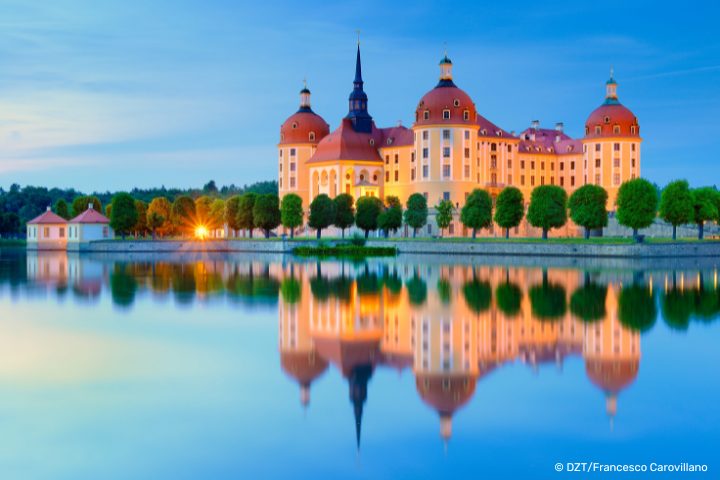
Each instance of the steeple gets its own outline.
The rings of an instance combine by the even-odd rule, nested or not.
[[[455,86],[452,77],[452,62],[449,58],[446,50],[444,55],[439,63],[440,69],[440,75],[439,80],[438,87]]]
[[[617,93],[617,83],[614,78],[614,70],[611,66],[610,71],[610,77],[606,83],[606,95],[605,104],[619,104]]]
[[[307,87],[307,81],[303,79],[303,88],[300,92],[300,105],[299,112],[312,112],[310,100],[311,94],[310,90]]]
[[[346,118],[352,120],[353,128],[356,132],[372,133],[372,119],[367,110],[367,104],[368,98],[363,89],[362,71],[361,67],[360,42],[358,37],[356,60],[355,77],[353,83],[353,90],[349,97],[349,112]]]

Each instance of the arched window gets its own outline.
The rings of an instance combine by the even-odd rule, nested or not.
[[[293,122],[292,124],[292,128],[295,129],[296,129],[298,125],[297,122]]]
[[[469,120],[469,111],[467,110],[466,109],[463,113],[463,118],[466,122],[467,121]]]
[[[450,111],[449,109],[445,109],[444,111],[443,109],[443,119],[450,119]]]
[[[429,120],[429,116],[430,114],[429,110],[425,110],[423,113],[423,116],[424,120]]]
[[[315,141],[315,133],[313,132],[309,132],[309,141]]]
[[[613,129],[613,133],[616,134],[620,134],[620,126],[618,125],[614,125]]]
[[[600,126],[596,126],[595,129],[595,134],[599,135],[600,133],[601,135],[601,128]]]
[[[610,118],[609,116],[605,116],[604,118],[604,122],[605,124],[609,124],[610,122]]]

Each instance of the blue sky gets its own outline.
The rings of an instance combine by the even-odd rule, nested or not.
[[[653,2],[432,2],[300,2],[176,1],[0,0],[0,186],[6,188],[12,183],[73,187],[85,190],[128,189],[134,186],[200,186],[211,178],[222,184],[243,184],[276,177],[276,146],[279,124],[296,109],[303,76],[313,92],[313,108],[335,128],[346,111],[346,99],[352,85],[356,28],[362,31],[363,70],[370,110],[378,125],[411,124],[416,103],[435,83],[445,42],[454,64],[455,82],[471,95],[480,113],[507,130],[521,131],[535,118],[547,127],[563,120],[569,135],[581,135],[586,117],[602,101],[610,64],[615,68],[620,100],[638,115],[643,139],[642,175],[661,184],[682,176],[695,185],[720,183],[720,41],[716,33],[720,7],[712,2],[687,2],[683,5]]]

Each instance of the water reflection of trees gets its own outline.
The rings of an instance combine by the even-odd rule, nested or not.
[[[566,290],[561,284],[549,281],[547,270],[543,270],[543,276],[541,284],[530,287],[528,293],[530,299],[531,307],[534,316],[541,320],[556,320],[562,318],[565,314],[567,309],[566,294]]]
[[[618,298],[618,317],[620,321],[625,327],[642,332],[650,330],[656,321],[657,313],[656,301],[654,292],[650,286],[645,284],[633,282],[631,285],[621,288]]]

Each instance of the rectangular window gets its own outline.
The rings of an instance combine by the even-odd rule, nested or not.
[[[106,225],[104,228],[103,226],[103,233],[102,231],[103,237],[104,238],[108,238],[109,236],[109,229]]]
[[[390,174],[389,170],[388,172],[387,170],[385,173],[385,181],[388,182],[389,182]]]
[[[534,175],[530,177],[530,185],[533,186],[535,185],[535,179]]]
[[[615,158],[613,161],[613,166],[616,168],[620,167],[620,160],[619,158]]]
[[[491,168],[497,168],[497,160],[495,155],[494,154],[491,158]]]
[[[296,170],[296,164],[295,162],[291,162],[290,165],[290,170],[291,172],[295,172]]]
[[[464,151],[464,156],[465,158],[469,158],[470,156],[470,150],[469,148],[465,148]]]
[[[396,170],[394,173],[394,181],[397,182],[399,181],[399,171]]]
[[[601,160],[599,158],[595,160],[595,166],[596,168],[600,168],[601,164]]]
[[[447,130],[442,130],[442,138],[445,140],[449,140],[450,138],[450,130],[449,130],[445,129]]]
[[[465,165],[464,168],[464,176],[465,178],[469,178],[470,176],[470,167],[469,165]]]
[[[570,169],[573,170],[575,170],[575,162],[573,161],[571,161],[570,165]]]
[[[429,134],[427,130],[426,130],[422,132],[422,136],[423,140],[428,140]]]
[[[550,165],[550,169],[553,170],[554,170],[554,162],[551,162]]]
[[[564,162],[560,162],[559,165],[559,170],[562,171],[564,170]]]
[[[450,110],[443,110],[443,119],[450,119]]]
[[[428,178],[428,167],[427,165],[423,165],[423,178]]]
[[[428,120],[429,118],[429,112],[430,111],[426,110],[423,112],[423,116],[425,120]]]
[[[510,159],[508,159],[507,163],[507,167],[508,169],[512,168],[512,160]]]
[[[520,185],[523,186],[525,185],[525,177],[526,176],[522,175],[520,177]]]
[[[595,150],[596,152],[600,152],[601,150],[601,146],[598,142],[596,145],[595,143]]]
[[[60,227],[59,230],[59,236],[60,238],[64,238],[65,236],[65,229],[64,227]]]
[[[614,143],[613,147],[614,151],[620,151],[620,144],[618,143]]]
[[[450,147],[443,147],[443,157],[445,158],[449,158],[450,156]]]
[[[282,178],[279,178],[278,183],[279,188],[283,188],[283,185]]]
[[[279,170],[281,173],[283,169],[283,165],[281,162],[279,165]]]
[[[521,159],[520,164],[521,169],[524,169],[525,167],[525,162],[526,161],[522,160]]]
[[[416,177],[416,172],[415,168],[412,168],[411,171],[411,180],[414,181]]]
[[[397,154],[395,154],[394,159],[394,163],[397,164],[399,163],[399,155]]]
[[[564,177],[560,177],[560,186],[564,186]]]
[[[291,177],[290,180],[290,188],[295,188],[296,184],[295,179],[295,177]]]
[[[636,150],[636,144],[632,143],[634,144],[631,144],[631,151],[635,152]]]
[[[536,162],[532,161],[530,163],[530,168],[534,170],[535,168],[535,163]]]
[[[613,176],[613,182],[615,186],[620,185],[620,174],[616,173]]]
[[[295,156],[296,154],[296,150],[295,148],[291,148],[290,151],[290,156]]]
[[[464,136],[465,140],[469,140],[470,138],[470,132],[469,130],[465,130],[464,132]]]
[[[545,168],[545,162],[541,162],[541,170],[544,170]]]
[[[633,157],[631,160],[631,167],[634,168],[635,168],[635,160]]]
[[[385,160],[386,165],[389,164],[390,160],[390,159],[389,155],[386,155]]]
[[[508,173],[507,180],[508,185],[511,185],[512,183],[512,176],[513,175],[509,174]]]
[[[283,156],[283,151],[282,148],[279,152],[279,155],[281,159]]]
[[[450,176],[450,165],[444,165],[442,166],[443,176],[445,178],[449,178]]]
[[[598,185],[600,184],[600,174],[596,174],[595,177],[595,184]]]
[[[468,111],[464,111],[463,114],[463,118],[465,121],[469,120],[469,113]]]
[[[427,159],[428,157],[428,148],[423,148],[422,153],[424,159]]]
[[[540,185],[544,185],[545,183],[545,178],[546,177],[542,176],[540,178]]]
[[[411,162],[415,162],[415,152],[413,152],[415,151],[411,152]]]
[[[447,192],[443,192],[443,200],[449,201],[450,199],[450,192],[446,191]]]
[[[570,178],[570,185],[573,186],[575,185],[575,178],[576,177],[572,176]]]
[[[551,179],[550,181],[551,185],[555,185],[554,178],[556,177],[552,176],[551,175]]]
[[[44,227],[44,237],[47,238],[50,236],[50,231],[49,227]]]

